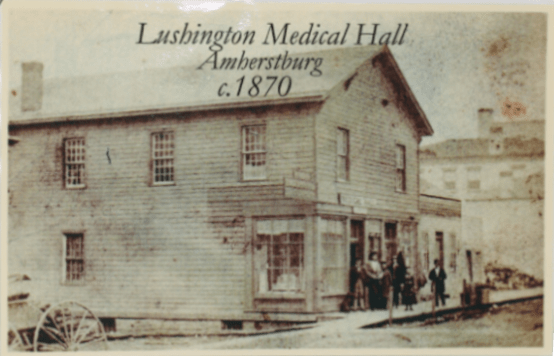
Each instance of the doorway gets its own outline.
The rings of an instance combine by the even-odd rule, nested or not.
[[[397,223],[385,223],[385,237],[386,255],[386,259],[389,264],[397,255],[397,244],[398,246],[397,237]]]
[[[351,220],[350,231],[350,267],[354,266],[357,259],[361,259],[363,262],[363,238],[364,236],[363,221]]]
[[[471,283],[473,283],[473,268],[472,253],[470,250],[466,250],[467,262],[468,269],[469,281]]]
[[[436,257],[439,261],[439,265],[443,268],[444,268],[444,239],[443,232],[436,231]]]

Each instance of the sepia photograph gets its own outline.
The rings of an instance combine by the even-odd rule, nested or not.
[[[266,4],[209,2],[153,3],[4,1],[2,15],[2,351],[15,352],[137,351],[194,353],[202,350],[242,352],[332,350],[365,354],[381,352],[463,354],[551,354],[552,204],[552,145],[551,71],[547,72],[552,8],[538,6],[438,7],[339,5]]]

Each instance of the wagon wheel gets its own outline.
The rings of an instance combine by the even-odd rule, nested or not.
[[[65,351],[94,350],[107,350],[107,337],[103,326],[99,319],[86,307],[76,302],[65,302],[48,308],[41,317],[37,325],[34,336],[34,351]]]
[[[8,336],[8,347],[10,351],[14,351],[23,350],[26,346],[23,339],[16,328],[11,325],[9,325]]]

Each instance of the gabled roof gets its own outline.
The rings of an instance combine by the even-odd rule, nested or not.
[[[290,58],[324,58],[320,68],[322,76],[313,76],[309,74],[313,64],[306,70],[283,70],[265,71],[263,75],[288,76],[292,77],[292,84],[289,94],[281,98],[275,89],[266,96],[260,95],[251,99],[247,94],[245,87],[240,97],[235,96],[238,86],[237,79],[245,75],[245,84],[258,72],[247,70],[212,70],[209,63],[200,70],[195,67],[154,68],[145,70],[66,78],[44,79],[41,109],[36,111],[21,111],[21,95],[10,94],[9,107],[9,125],[20,124],[50,122],[143,115],[147,114],[192,111],[297,102],[322,101],[326,99],[332,88],[348,79],[351,74],[367,60],[379,61],[385,70],[385,74],[393,84],[406,108],[422,135],[432,135],[432,129],[387,47],[379,46],[357,46],[315,52],[288,54]],[[232,95],[218,97],[218,89],[222,83],[227,83]],[[246,52],[245,56],[251,58],[264,56]],[[10,88],[10,92],[20,93],[20,88]],[[226,56],[220,52],[218,60]]]

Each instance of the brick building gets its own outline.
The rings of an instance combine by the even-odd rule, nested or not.
[[[70,299],[82,302],[104,318],[162,318],[218,320],[262,320],[262,311],[276,321],[291,313],[299,321],[319,312],[336,311],[347,290],[348,269],[357,256],[366,259],[370,250],[379,252],[383,260],[403,249],[412,268],[418,269],[417,232],[419,193],[418,148],[421,138],[433,132],[387,47],[369,46],[311,53],[323,59],[321,78],[288,71],[293,81],[289,95],[241,99],[224,97],[207,101],[206,77],[213,83],[234,82],[233,74],[223,71],[203,71],[190,68],[157,69],[101,76],[42,80],[42,63],[24,63],[21,88],[10,88],[9,147],[9,273],[26,273],[33,282],[32,298],[51,302]]]
[[[483,269],[488,262],[517,269],[539,279],[543,279],[544,245],[544,140],[545,120],[508,121],[496,118],[492,109],[480,109],[478,115],[479,137],[474,139],[454,139],[422,147],[420,152],[421,176],[421,189],[422,193],[454,198],[462,200],[462,227],[464,243],[477,251],[481,251],[480,262],[481,271],[472,275],[476,282],[485,282],[485,277]],[[468,253],[466,263],[476,263],[475,256]]]

